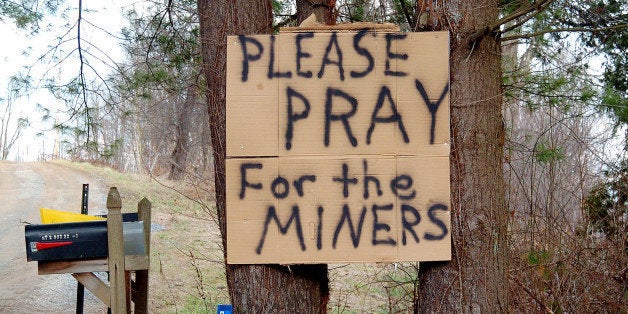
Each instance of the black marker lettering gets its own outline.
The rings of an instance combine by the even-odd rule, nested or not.
[[[296,67],[297,75],[306,78],[311,78],[312,76],[312,72],[310,71],[302,72],[301,69],[301,59],[304,58],[310,58],[312,54],[305,52],[302,51],[301,40],[305,38],[313,38],[315,34],[311,33],[299,33],[296,37],[296,50],[297,48],[296,57]]]
[[[244,163],[240,165],[241,179],[241,190],[239,196],[240,199],[244,199],[245,195],[245,191],[247,187],[249,187],[255,189],[262,189],[262,184],[260,183],[249,183],[246,178],[246,170],[249,169],[262,169],[262,164],[258,163]]]
[[[290,71],[284,72],[282,73],[278,71],[274,72],[275,52],[275,35],[271,35],[270,38],[270,57],[267,77],[270,79],[277,78],[291,78],[292,74]]]
[[[317,181],[316,180],[316,176],[314,175],[306,175],[302,176],[297,180],[294,181],[294,185],[296,189],[298,194],[300,197],[304,196],[303,184],[305,180],[313,182]]]
[[[243,55],[242,66],[242,72],[241,81],[245,83],[248,79],[249,65],[249,61],[256,61],[260,59],[262,55],[263,51],[263,47],[261,43],[257,39],[249,37],[243,35],[238,36],[240,42]],[[257,47],[258,53],[256,54],[251,54],[248,52],[247,43],[252,43]]]
[[[310,104],[306,97],[289,87],[288,86],[286,91],[287,97],[287,126],[285,138],[286,138],[286,150],[290,150],[292,145],[291,142],[293,137],[294,131],[294,123],[298,120],[307,118],[309,114],[310,108]],[[304,110],[299,113],[294,113],[293,97],[299,98],[304,105]]]
[[[413,227],[419,224],[421,219],[419,212],[415,208],[411,206],[406,204],[402,204],[401,208],[402,224],[403,228],[402,235],[402,245],[406,245],[407,242],[406,237],[406,231],[410,232],[414,239],[417,243],[420,241],[419,238],[413,228]],[[405,213],[411,213],[414,217],[414,221],[409,221]]]
[[[430,101],[426,91],[422,84],[419,80],[415,80],[415,84],[417,89],[421,95],[421,96],[426,104],[431,115],[430,138],[430,144],[434,144],[435,131],[436,119],[435,115],[440,105],[449,91],[449,84],[447,83],[442,92],[438,100],[434,104]]]
[[[390,237],[382,240],[377,238],[377,232],[380,230],[384,230],[388,232],[391,230],[390,226],[387,224],[378,222],[378,216],[377,211],[392,211],[393,207],[393,204],[389,204],[387,205],[381,206],[374,204],[372,207],[373,220],[372,243],[374,246],[383,244],[392,246],[396,245],[396,241]]]
[[[297,234],[302,251],[306,251],[302,229],[299,212],[299,207],[295,205],[292,209],[292,213],[285,226],[282,226],[274,206],[269,206],[267,215],[264,223],[264,227],[262,235],[259,243],[256,249],[256,253],[259,255],[261,253],[265,240],[266,235],[268,231],[268,227],[271,221],[271,220],[275,222],[281,234],[285,235],[287,232],[293,221],[295,221],[296,229]]]
[[[335,250],[336,246],[338,237],[343,225],[346,221],[349,227],[351,237],[354,248],[357,248],[359,245],[364,219],[367,211],[366,207],[363,207],[357,229],[357,232],[354,228],[350,212],[347,204],[343,205],[343,212],[335,231],[334,234],[332,246]]]
[[[391,68],[390,59],[394,59],[407,60],[409,55],[405,54],[399,54],[391,52],[392,44],[393,40],[405,39],[407,35],[405,34],[393,34],[389,33],[385,35],[386,41],[386,46],[387,58],[385,64],[385,70],[384,74],[387,76],[406,76],[407,74],[406,72],[398,71],[394,71],[390,70]],[[402,68],[397,65],[397,69]]]
[[[352,134],[350,125],[348,119],[356,113],[358,104],[357,100],[348,94],[338,89],[328,88],[327,91],[327,96],[325,106],[325,131],[324,140],[325,146],[329,146],[330,136],[330,125],[332,121],[342,121],[345,131],[352,146],[357,146],[357,140]],[[351,106],[351,110],[349,112],[340,114],[332,114],[332,100],[334,96],[338,96],[343,98],[349,102]]]
[[[366,143],[370,144],[371,140],[371,136],[373,132],[375,127],[375,123],[388,123],[397,122],[400,131],[406,144],[410,142],[409,138],[403,124],[401,115],[398,113],[397,108],[392,97],[390,89],[386,86],[382,86],[378,98],[376,105],[372,114],[370,127],[367,132],[367,136]],[[392,113],[389,117],[378,117],[379,110],[383,107],[384,99],[387,99],[390,104]]]
[[[424,239],[432,241],[439,240],[443,239],[448,233],[448,229],[444,222],[437,217],[435,212],[439,210],[443,211],[447,211],[447,206],[443,204],[435,204],[430,207],[428,211],[428,216],[431,222],[438,226],[442,231],[440,235],[436,235],[426,232],[424,235]]]
[[[352,78],[360,78],[365,76],[369,74],[373,70],[374,66],[374,59],[369,51],[359,45],[360,41],[363,37],[369,33],[368,29],[359,31],[354,37],[353,44],[355,51],[360,55],[365,57],[368,61],[368,67],[362,72],[351,71],[350,74]],[[375,36],[375,32],[370,32],[374,38]]]
[[[348,186],[350,184],[357,184],[357,179],[355,178],[348,179],[348,165],[344,162],[342,167],[343,171],[343,176],[342,178],[334,177],[333,180],[335,182],[339,182],[343,183],[343,195],[346,199],[349,195],[349,193]]]
[[[412,177],[405,175],[399,175],[391,181],[390,187],[393,193],[400,199],[405,200],[409,200],[415,198],[416,192],[414,189],[409,195],[400,195],[399,190],[405,191],[411,188],[413,183]]]
[[[342,53],[338,43],[337,36],[336,32],[333,32],[328,45],[322,61],[320,70],[318,74],[318,78],[322,78],[324,74],[326,64],[335,64],[338,66],[340,78],[341,81],[344,81],[344,73]],[[335,46],[336,53],[337,57],[337,61],[330,60],[329,55],[332,49],[332,46]]]

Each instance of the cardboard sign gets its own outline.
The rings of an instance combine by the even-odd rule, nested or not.
[[[227,45],[227,165],[227,261],[232,264],[427,261],[451,259],[450,221],[449,132],[449,40],[447,32],[411,33],[360,32],[297,33],[229,37]]]

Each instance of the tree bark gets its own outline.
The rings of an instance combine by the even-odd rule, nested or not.
[[[311,14],[315,14],[317,22],[318,20],[326,24],[334,24],[335,20],[332,14],[334,6],[335,0],[296,0],[296,7],[297,25],[301,24],[304,20],[308,18]]]
[[[201,49],[203,57],[203,68],[207,86],[206,90],[210,129],[214,159],[216,198],[216,203],[222,239],[223,249],[226,255],[226,236],[229,231],[226,224],[225,165],[225,155],[226,53],[227,35],[246,34],[269,34],[272,29],[272,12],[271,1],[267,0],[248,1],[244,0],[221,1],[198,0],[200,23]],[[297,265],[288,267],[276,265],[234,265],[226,264],[226,275],[231,301],[237,313],[267,313],[271,312],[292,313],[325,312],[328,292],[327,265]]]
[[[198,87],[194,81],[186,90],[186,97],[179,111],[175,128],[175,146],[171,154],[171,164],[169,176],[169,179],[174,180],[180,180],[185,172],[187,165],[187,161],[190,145],[190,138],[189,134],[191,126],[191,116],[193,108],[198,99]]]
[[[423,312],[468,312],[475,313],[508,311],[508,250],[507,235],[508,213],[503,172],[504,129],[501,108],[502,99],[501,84],[502,71],[499,39],[488,33],[474,41],[472,36],[498,18],[498,1],[474,1],[460,0],[444,3],[440,1],[417,1],[420,11],[417,18],[421,23],[420,28],[427,30],[449,30],[451,38],[450,55],[451,83],[451,126],[452,146],[450,158],[451,166],[452,216],[452,261],[445,263],[421,263],[419,307]]]

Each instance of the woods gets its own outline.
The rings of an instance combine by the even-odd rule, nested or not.
[[[127,25],[121,33],[126,59],[106,62],[113,71],[105,75],[85,69],[67,83],[52,81],[46,86],[66,107],[53,114],[68,117],[51,123],[62,135],[63,147],[59,157],[97,162],[130,172],[139,172],[197,185],[203,198],[215,202],[209,207],[220,229],[224,259],[217,262],[224,266],[230,301],[238,312],[320,312],[350,310],[434,312],[626,311],[628,302],[628,184],[626,173],[627,125],[626,50],[628,39],[628,4],[620,1],[447,1],[376,0],[216,1],[159,1],[127,10]],[[269,49],[252,36],[260,34],[277,34],[284,26],[296,26],[312,14],[319,23],[390,22],[397,24],[405,35],[409,32],[444,31],[449,33],[449,82],[441,94],[450,96],[450,118],[451,261],[355,266],[317,264],[309,265],[238,265],[226,263],[229,243],[227,224],[227,138],[226,134],[227,78],[227,36],[239,34],[245,59],[240,81],[248,81],[249,70]],[[358,36],[352,50],[342,52],[337,40],[330,36],[327,53],[313,60],[307,50],[290,51],[297,61],[288,68],[276,69],[274,58],[264,65],[269,80],[292,76],[311,81],[314,89],[319,79],[332,75],[345,79],[372,74],[373,69],[343,67],[340,54],[372,64],[375,52],[394,62],[404,60],[396,49],[397,37],[385,35],[389,44],[385,51],[369,51]],[[368,104],[370,124],[358,126],[345,119],[343,143],[355,147],[369,146],[373,127],[386,115],[379,111],[387,99],[394,101],[389,88],[369,86],[379,92],[381,103]],[[42,16],[63,9],[51,4],[45,12],[28,5],[13,8],[11,3],[0,5],[0,15],[24,28],[35,28]],[[359,94],[326,92],[327,98],[308,96],[307,92],[291,87],[285,90],[287,101],[322,108],[335,97],[364,106]],[[425,101],[433,119],[444,96],[426,93],[419,79],[410,91]],[[7,131],[4,122],[15,107],[15,93],[0,97],[7,109],[1,119],[3,136],[19,136],[20,127]],[[298,128],[314,110],[297,111],[291,105],[286,130]],[[247,181],[241,181],[241,193],[253,193],[259,166],[249,167]],[[338,282],[352,277],[363,288],[344,292]],[[393,115],[398,136],[404,135],[404,115]],[[12,89],[26,91],[33,77],[15,75],[23,85]],[[285,131],[285,150],[293,150],[293,131]],[[328,128],[320,127],[320,141],[330,146]],[[281,230],[278,214],[267,208],[267,222],[276,221]],[[96,59],[94,50],[85,50],[86,64]],[[320,112],[321,120],[332,124],[333,114]],[[315,33],[301,33],[299,43],[306,43]],[[72,53],[47,56],[68,61]],[[282,191],[295,193],[298,187],[290,183]],[[315,67],[300,68],[303,60],[314,62]],[[49,119],[54,115],[44,106],[41,114]],[[380,69],[396,76],[387,64]],[[421,223],[438,223],[425,216]],[[363,287],[378,291],[368,296]],[[371,309],[359,307],[367,299]],[[293,210],[290,220],[300,218]],[[359,301],[333,301],[350,300],[353,293]],[[414,134],[406,134],[410,143]]]

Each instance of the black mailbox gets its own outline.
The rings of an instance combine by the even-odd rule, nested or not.
[[[25,234],[27,261],[50,261],[69,260],[92,259],[108,257],[107,221],[101,221],[76,222],[52,224],[30,225],[25,225]],[[123,239],[124,253],[128,255],[145,254],[145,241],[143,231],[143,222],[137,220],[137,214],[123,214]]]
[[[108,256],[108,248],[107,225],[106,221],[90,221],[86,222],[78,222],[51,224],[33,225],[26,225],[25,230],[27,261],[46,261],[69,260],[99,258],[103,258]]]

